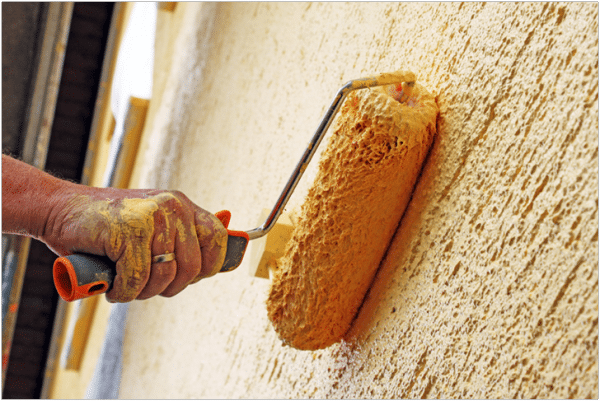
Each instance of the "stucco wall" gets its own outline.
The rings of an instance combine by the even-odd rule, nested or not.
[[[211,212],[226,208],[233,212],[232,229],[254,229],[262,209],[272,206],[336,90],[348,79],[399,69],[413,70],[421,83],[437,94],[441,112],[438,136],[405,216],[348,339],[319,352],[298,351],[281,345],[271,327],[264,308],[269,281],[249,277],[247,261],[237,270],[194,285],[175,298],[135,302],[130,309],[126,335],[121,398],[227,398],[494,397],[598,397],[598,63],[598,3],[477,3],[409,4],[387,3],[268,3],[201,4],[179,3],[174,13],[159,15],[159,32],[173,39],[166,53],[153,100],[135,176],[139,187],[177,188]],[[312,163],[289,207],[297,208],[316,173]]]

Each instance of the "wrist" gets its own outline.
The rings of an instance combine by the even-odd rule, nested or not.
[[[49,216],[56,204],[55,200],[64,189],[75,184],[54,177],[34,167],[16,159],[3,155],[2,160],[2,232],[29,236],[39,239],[43,234]]]
[[[78,194],[85,194],[87,188],[86,186],[59,179],[52,177],[56,181],[52,186],[55,190],[47,196],[47,207],[42,216],[38,216],[35,220],[42,223],[41,227],[36,227],[37,231],[37,239],[47,242],[61,233],[61,228],[63,223],[69,212],[70,201]]]

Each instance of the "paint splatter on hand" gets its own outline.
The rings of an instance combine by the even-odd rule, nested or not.
[[[116,276],[111,290],[105,295],[110,302],[126,302],[136,299],[146,299],[159,294],[168,297],[176,295],[189,285],[217,273],[224,262],[227,243],[227,231],[221,222],[212,214],[194,204],[183,193],[176,191],[138,190],[74,186],[78,191],[58,194],[41,239],[56,253],[62,256],[79,252],[107,256],[116,263]],[[174,252],[176,260],[151,264],[152,256]]]

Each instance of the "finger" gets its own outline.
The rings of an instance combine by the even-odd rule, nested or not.
[[[176,276],[177,266],[176,260],[161,262],[157,263],[151,261],[151,267],[149,279],[145,286],[136,299],[143,300],[162,293],[170,284]],[[154,218],[155,226],[155,232],[152,244],[152,256],[172,253],[175,247],[174,231],[169,224],[169,220],[162,211],[157,211]]]
[[[175,295],[182,291],[200,272],[202,264],[201,265],[202,258],[197,236],[193,224],[193,217],[189,216],[186,220],[186,223],[179,219],[175,221],[176,230],[176,234],[174,238],[174,251],[177,264],[177,268],[175,277],[172,281],[160,295],[170,297]]]
[[[145,243],[138,243],[133,241],[126,245],[123,254],[118,259],[116,265],[116,275],[113,282],[113,287],[110,291],[106,293],[106,298],[111,302],[129,302],[135,299],[140,293],[145,286],[150,276],[151,260],[151,253],[149,241]]]
[[[136,299],[141,300],[147,299],[156,295],[162,294],[173,281],[176,276],[177,266],[176,260],[165,262],[151,264],[150,276],[148,282],[144,288],[136,298]]]
[[[200,275],[195,278],[192,282],[193,284],[203,278],[210,277],[219,272],[224,262],[227,248],[227,239],[228,235],[226,229],[218,218],[212,214],[201,209],[196,215],[196,231],[198,236],[200,248],[202,255],[202,269]]]

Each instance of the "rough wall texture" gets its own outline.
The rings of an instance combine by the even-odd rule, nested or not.
[[[435,398],[598,397],[598,3],[445,3],[441,4],[353,3],[277,3],[179,4],[173,15],[163,15],[165,30],[175,32],[169,74],[160,100],[153,100],[152,122],[144,140],[145,154],[137,169],[139,185],[178,188],[208,210],[231,209],[233,229],[252,229],[263,207],[271,207],[337,88],[348,79],[399,69],[414,70],[420,82],[438,95],[442,118],[433,148],[405,215],[365,303],[345,342],[312,353],[281,346],[265,314],[268,281],[249,278],[244,264],[237,270],[194,285],[176,298],[135,302],[130,309],[126,337],[121,398],[293,398],[430,397]],[[315,173],[315,166],[310,166],[289,208],[299,205]]]

